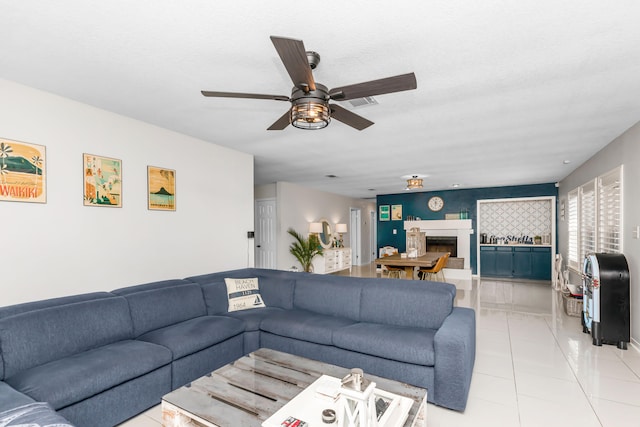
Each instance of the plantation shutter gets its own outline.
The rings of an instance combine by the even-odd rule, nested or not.
[[[598,181],[598,252],[611,253],[619,253],[622,251],[621,238],[621,168],[618,168],[613,171],[600,177]]]
[[[596,251],[596,211],[595,180],[580,187],[579,211],[580,233],[579,238],[580,246],[579,259],[582,260],[589,253]]]
[[[577,269],[580,267],[580,263],[578,243],[578,200],[579,190],[576,189],[568,193],[568,209],[567,213],[568,227],[568,265]]]

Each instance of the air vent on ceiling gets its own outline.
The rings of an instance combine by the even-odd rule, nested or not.
[[[375,105],[379,103],[372,96],[368,96],[366,97],[353,99],[348,102],[355,108],[361,107],[369,105]]]

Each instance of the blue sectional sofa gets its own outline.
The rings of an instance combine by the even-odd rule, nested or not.
[[[158,282],[113,290],[33,302],[0,308],[0,413],[37,402],[43,402],[78,427],[113,426],[159,403],[164,394],[261,347],[266,347],[347,367],[361,367],[367,372],[427,388],[429,402],[459,411],[465,409],[475,356],[475,313],[471,309],[454,307],[455,287],[446,283],[384,279],[356,278],[259,269],[242,269]],[[254,278],[258,278],[260,294],[267,307],[229,312],[225,278]]]

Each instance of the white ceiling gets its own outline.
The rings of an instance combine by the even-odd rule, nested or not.
[[[255,184],[285,181],[354,197],[372,197],[377,194],[402,192],[406,183],[401,175],[426,174],[424,191],[450,188],[455,182],[462,188],[557,182],[640,119],[640,0],[537,0],[347,1],[133,0],[0,0],[0,77],[255,155]],[[287,102],[202,97],[200,90],[229,91],[289,95],[292,84],[268,36],[273,35],[302,39],[307,49],[319,52],[323,60],[314,72],[315,79],[329,88],[412,72],[417,76],[418,90],[377,96],[379,104],[356,108],[344,101],[345,107],[375,122],[374,126],[359,132],[335,120],[325,130],[307,131],[289,127],[283,131],[265,130],[289,108]]]

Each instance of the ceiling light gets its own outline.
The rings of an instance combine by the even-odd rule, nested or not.
[[[407,180],[407,189],[416,189],[423,188],[423,179],[417,177],[419,176],[415,175],[408,179]]]
[[[572,161],[568,160],[565,160],[564,159],[563,164],[568,164]]]

